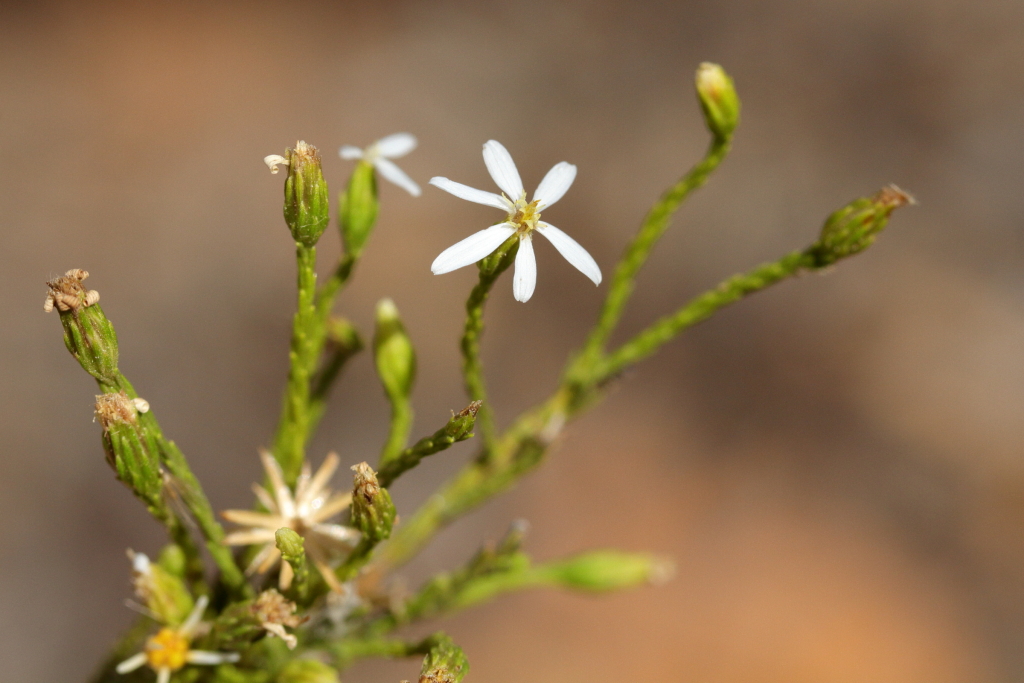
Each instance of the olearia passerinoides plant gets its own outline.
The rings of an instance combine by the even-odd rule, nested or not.
[[[266,479],[253,485],[253,509],[215,511],[181,450],[162,431],[154,413],[118,368],[118,343],[114,328],[99,305],[99,294],[82,286],[89,274],[77,268],[49,282],[45,310],[58,309],[68,350],[100,386],[95,409],[107,463],[168,533],[168,542],[155,559],[128,551],[140,619],[113,648],[93,679],[100,682],[328,683],[361,657],[422,657],[420,683],[459,683],[469,670],[466,656],[448,635],[438,632],[420,641],[402,638],[402,627],[460,610],[512,591],[541,586],[600,593],[665,579],[670,563],[653,556],[604,549],[539,563],[521,549],[525,525],[516,522],[501,541],[486,544],[463,565],[434,576],[413,591],[397,592],[395,574],[447,524],[506,490],[539,465],[566,424],[599,401],[610,381],[684,331],[738,300],[800,273],[821,270],[870,246],[895,209],[913,200],[893,185],[830,214],[813,245],[729,278],[657,320],[615,348],[608,345],[634,288],[635,278],[685,198],[703,184],[728,154],[741,109],[731,78],[718,65],[702,64],[696,73],[696,92],[712,139],[705,156],[655,202],[612,273],[594,329],[568,360],[555,392],[500,430],[488,402],[480,351],[485,303],[498,278],[513,265],[513,295],[524,303],[534,294],[536,278],[533,237],[540,233],[573,266],[600,287],[602,270],[580,243],[541,217],[567,192],[576,177],[576,166],[561,161],[548,172],[529,201],[513,159],[498,141],[485,143],[483,159],[501,194],[476,189],[438,176],[429,183],[458,197],[503,211],[505,217],[443,251],[430,266],[436,275],[476,263],[480,277],[468,296],[460,347],[468,402],[433,433],[410,444],[416,353],[396,307],[388,298],[378,304],[372,346],[376,370],[391,408],[390,429],[374,465],[355,457],[353,487],[335,492],[334,476],[343,459],[332,453],[321,459],[307,456],[307,446],[344,365],[365,346],[354,325],[334,313],[335,298],[350,280],[378,218],[378,175],[418,197],[421,188],[392,161],[415,149],[416,138],[404,133],[386,137],[367,148],[341,147],[341,157],[359,161],[339,199],[337,220],[343,247],[338,263],[320,285],[315,274],[317,244],[329,224],[330,197],[316,147],[303,143],[264,160],[274,173],[285,166],[284,216],[296,247],[298,294],[289,353],[290,364],[279,423],[268,448],[259,452]],[[418,509],[404,513],[400,524],[388,488],[425,459],[476,435],[477,455]]]

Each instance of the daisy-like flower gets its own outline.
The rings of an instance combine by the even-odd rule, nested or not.
[[[238,661],[240,657],[238,653],[229,653],[190,649],[191,640],[197,635],[201,625],[201,617],[208,603],[207,596],[201,596],[196,601],[193,609],[184,622],[176,627],[165,626],[147,640],[143,650],[122,662],[116,668],[117,673],[125,674],[147,665],[157,673],[157,683],[168,683],[172,673],[182,668],[187,664],[212,665]]]
[[[513,292],[517,301],[525,302],[531,298],[536,284],[536,262],[532,241],[533,232],[537,232],[546,237],[567,261],[599,286],[602,279],[600,268],[587,251],[573,239],[554,226],[540,220],[540,212],[561,199],[574,181],[577,171],[576,166],[563,161],[551,168],[535,191],[532,202],[527,202],[525,190],[514,162],[505,147],[494,139],[483,145],[483,157],[490,175],[502,191],[502,195],[480,190],[440,177],[431,178],[430,184],[465,200],[494,207],[507,213],[506,220],[476,233],[443,251],[433,262],[431,269],[434,274],[443,274],[476,262],[490,254],[514,234],[519,236],[519,247],[515,262]]]
[[[395,164],[390,160],[404,156],[415,149],[417,145],[416,137],[408,133],[397,133],[385,137],[373,143],[364,150],[350,145],[345,145],[340,148],[339,153],[342,159],[350,160],[361,159],[374,166],[380,175],[415,196],[419,196],[421,192],[420,186]]]
[[[273,495],[256,483],[252,490],[268,512],[259,512],[248,510],[226,510],[221,513],[224,519],[249,528],[228,534],[225,540],[229,545],[243,545],[260,544],[264,545],[246,570],[249,574],[267,572],[280,560],[281,554],[276,545],[275,532],[281,528],[290,528],[304,538],[306,555],[316,567],[332,590],[340,592],[342,588],[329,564],[332,557],[354,546],[359,537],[359,531],[339,524],[325,523],[328,519],[350,506],[351,493],[333,495],[327,484],[337,467],[340,460],[336,454],[330,452],[315,475],[311,475],[309,464],[305,464],[296,484],[294,493],[285,483],[280,466],[269,452],[261,450],[260,457],[273,491]],[[279,574],[279,588],[286,590],[295,576],[290,564],[284,563]]]

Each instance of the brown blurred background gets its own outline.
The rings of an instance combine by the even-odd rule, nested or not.
[[[1016,0],[568,2],[369,2],[4,3],[0,10],[1,280],[6,302],[0,349],[0,678],[9,683],[83,680],[132,614],[121,603],[130,593],[125,547],[156,553],[162,534],[105,466],[91,409],[95,386],[63,349],[56,314],[43,315],[44,280],[74,266],[87,269],[121,338],[121,366],[192,460],[217,508],[243,506],[278,412],[294,289],[292,251],[280,214],[281,182],[260,161],[301,138],[323,148],[328,180],[339,189],[351,167],[335,150],[408,129],[421,146],[400,165],[423,185],[435,173],[490,189],[479,147],[492,136],[509,147],[530,190],[553,163],[565,159],[580,166],[576,185],[548,217],[588,247],[607,275],[649,203],[702,153],[707,139],[691,89],[692,71],[703,59],[723,63],[735,77],[745,108],[733,156],[680,214],[644,273],[623,327],[632,331],[733,272],[808,244],[830,210],[893,181],[916,194],[921,206],[900,212],[874,249],[825,275],[794,280],[723,312],[632,372],[605,402],[569,430],[548,465],[507,495],[448,530],[409,571],[412,579],[462,563],[484,537],[497,537],[516,516],[533,522],[527,549],[543,559],[597,546],[653,550],[675,559],[679,572],[669,585],[600,599],[543,592],[508,597],[443,624],[468,651],[474,681],[928,682],[1024,680],[1024,64],[1024,4]],[[374,302],[393,296],[420,351],[416,435],[431,431],[463,403],[456,345],[471,269],[435,278],[427,268],[437,252],[492,220],[494,213],[427,187],[419,200],[385,184],[379,227],[340,308],[369,334]],[[557,372],[594,317],[602,294],[541,242],[538,292],[526,306],[512,300],[510,279],[500,281],[488,313],[485,350],[494,405],[504,421],[551,390]],[[337,449],[348,464],[374,458],[385,431],[386,406],[364,353],[346,374],[312,453]],[[473,452],[464,444],[429,462],[395,487],[399,509],[407,514]],[[346,680],[393,681],[416,676],[417,662],[359,665]],[[339,247],[332,227],[321,253],[333,260]]]

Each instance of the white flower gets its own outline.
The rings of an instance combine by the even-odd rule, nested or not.
[[[361,159],[374,166],[378,173],[385,178],[415,196],[420,196],[421,188],[409,176],[390,160],[404,156],[415,149],[417,145],[416,137],[408,133],[397,133],[385,137],[375,142],[365,149],[360,149],[350,145],[342,146],[339,151],[341,158],[346,160]]]
[[[305,539],[305,552],[330,587],[336,591],[341,591],[341,587],[329,564],[329,559],[339,551],[351,548],[359,537],[359,531],[342,525],[325,523],[327,519],[349,507],[351,500],[351,493],[333,495],[326,485],[338,466],[338,456],[332,452],[328,455],[315,475],[311,475],[309,465],[305,464],[296,484],[294,492],[286,485],[279,465],[270,453],[261,450],[260,457],[273,490],[273,496],[261,486],[253,484],[254,492],[268,513],[246,510],[226,510],[221,513],[225,519],[250,528],[229,533],[224,541],[230,545],[262,544],[263,546],[247,569],[247,573],[266,572],[276,564],[282,555],[276,545],[276,530],[289,527]],[[284,563],[279,576],[279,587],[283,590],[289,587],[294,576],[290,563]]]
[[[476,233],[443,251],[433,262],[431,269],[434,274],[443,274],[476,262],[487,256],[513,235],[518,234],[519,244],[513,281],[513,292],[517,301],[525,302],[532,296],[536,283],[536,263],[532,241],[533,231],[543,234],[567,261],[599,286],[602,279],[600,268],[586,250],[570,237],[554,226],[539,220],[541,211],[561,199],[574,181],[577,171],[576,166],[563,161],[551,168],[535,191],[532,202],[528,202],[518,171],[508,151],[498,141],[490,140],[483,147],[483,158],[490,174],[503,193],[502,195],[475,189],[442,177],[433,177],[429,183],[465,200],[494,207],[507,213],[507,220]]]
[[[177,627],[165,627],[147,640],[143,650],[122,662],[116,668],[117,673],[126,674],[148,664],[157,674],[157,683],[168,683],[172,673],[182,668],[187,664],[208,665],[239,661],[239,654],[190,649],[191,640],[198,634],[202,615],[208,603],[207,596],[202,596],[196,600],[195,606],[185,621]],[[144,569],[148,568],[148,559],[144,562],[140,561],[136,566]]]

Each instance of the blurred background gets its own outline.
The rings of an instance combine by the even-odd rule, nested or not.
[[[735,77],[744,109],[732,157],[680,213],[642,276],[622,328],[632,332],[726,276],[810,243],[828,212],[893,181],[916,195],[921,205],[900,211],[873,249],[826,274],[793,280],[722,312],[628,374],[603,403],[570,427],[545,466],[505,496],[448,529],[408,571],[409,581],[463,563],[483,539],[499,537],[514,517],[532,521],[526,548],[541,560],[599,546],[656,551],[678,564],[671,584],[603,598],[540,592],[508,597],[442,624],[468,652],[474,681],[924,682],[1024,681],[1024,50],[1024,4],[1013,0],[562,2],[87,2],[7,2],[0,6],[1,286],[7,294],[0,357],[0,659],[7,683],[84,680],[133,614],[121,604],[130,594],[125,548],[157,553],[163,535],[105,465],[91,409],[96,386],[64,350],[57,316],[42,313],[46,280],[71,268],[86,268],[121,339],[121,367],[191,459],[217,509],[244,506],[277,417],[294,296],[294,255],[280,212],[283,175],[271,176],[261,159],[303,139],[322,148],[328,182],[340,190],[352,167],[336,151],[402,130],[418,135],[421,147],[399,164],[426,188],[418,200],[384,183],[378,228],[339,309],[369,335],[375,301],[393,296],[420,351],[415,437],[432,431],[463,405],[457,344],[472,269],[434,278],[428,264],[443,248],[489,223],[495,213],[424,185],[433,174],[492,190],[480,156],[481,143],[494,137],[509,147],[530,190],[558,160],[579,165],[577,184],[546,218],[579,239],[607,274],[650,203],[701,155],[708,140],[690,84],[699,61],[720,61]],[[526,306],[513,301],[509,277],[498,282],[488,313],[484,352],[494,404],[502,424],[550,391],[565,358],[587,331],[603,294],[541,241],[537,293]],[[375,458],[386,431],[386,405],[365,353],[348,368],[311,452],[315,463],[334,448],[347,464]],[[474,452],[470,442],[432,459],[394,487],[400,512],[407,514]],[[418,662],[362,663],[345,676],[351,682],[415,678]],[[321,241],[324,265],[339,252],[334,228]]]

